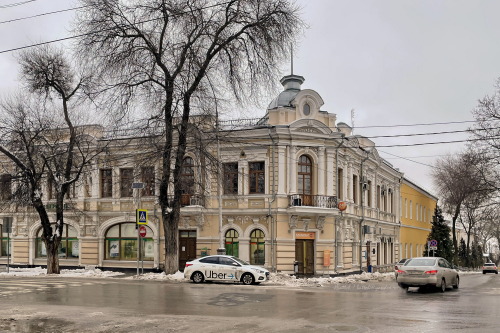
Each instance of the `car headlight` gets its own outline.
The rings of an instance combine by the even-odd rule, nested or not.
[[[262,270],[256,268],[252,268],[253,271],[263,274],[267,273],[266,272]]]

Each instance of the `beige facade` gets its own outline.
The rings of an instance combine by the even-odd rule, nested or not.
[[[352,132],[348,125],[337,122],[336,115],[322,110],[323,100],[315,90],[301,89],[302,77],[290,74],[281,80],[285,90],[269,105],[265,117],[253,121],[221,122],[220,147],[218,152],[215,142],[210,140],[202,153],[194,143],[188,146],[183,174],[186,180],[179,223],[179,250],[181,267],[186,260],[209,254],[216,254],[221,245],[229,253],[251,262],[285,273],[328,274],[366,270],[370,266],[388,266],[400,258],[400,185],[402,174],[379,156],[373,142]],[[68,205],[65,222],[68,226],[65,247],[61,254],[61,266],[95,266],[109,268],[135,268],[137,244],[134,232],[135,208],[148,209],[148,230],[144,246],[144,268],[161,268],[164,258],[164,238],[157,199],[160,164],[153,159],[145,162],[144,157],[151,151],[137,138],[131,138],[124,147],[122,139],[111,143],[107,155],[96,160],[92,168],[82,179]],[[21,265],[44,265],[43,250],[36,238],[41,226],[33,209],[3,209],[0,217],[12,217],[13,223],[11,263]],[[129,189],[132,182],[142,182],[146,186],[139,201],[134,190]],[[218,174],[211,160],[220,160],[222,173]],[[343,213],[336,207],[341,200],[348,205]],[[3,253],[0,262],[6,261]]]

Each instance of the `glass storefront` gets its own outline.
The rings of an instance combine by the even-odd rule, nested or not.
[[[264,233],[261,229],[256,229],[252,231],[251,236],[250,243],[250,263],[257,265],[265,265],[265,246]]]
[[[77,233],[76,229],[72,225],[64,224],[63,228],[63,232],[60,244],[58,250],[58,257],[61,259],[75,259],[79,257],[79,242],[77,237]],[[36,258],[46,258],[47,256],[46,246],[42,240],[43,228],[40,228],[37,233],[36,244]],[[52,224],[53,230],[56,224]]]
[[[138,243],[137,238],[138,234],[135,223],[122,223],[110,227],[106,233],[105,246],[105,259],[110,260],[137,260],[137,249]],[[143,255],[141,259],[154,261],[154,245],[153,238],[149,237],[145,237],[141,239],[141,246]],[[146,225],[147,235],[153,235],[152,230]]]

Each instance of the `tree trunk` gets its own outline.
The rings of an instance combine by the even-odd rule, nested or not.
[[[58,253],[58,249],[60,241],[58,237],[54,240],[45,240],[44,242],[46,247],[47,259],[47,274],[60,274],[59,260]]]

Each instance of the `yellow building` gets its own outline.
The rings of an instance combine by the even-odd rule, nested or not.
[[[403,178],[401,185],[400,219],[401,223],[400,234],[400,259],[422,256],[424,252],[427,239],[432,227],[431,222],[438,199],[427,191],[406,178]]]

